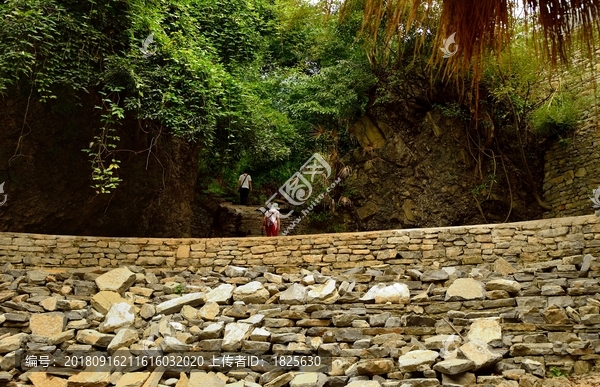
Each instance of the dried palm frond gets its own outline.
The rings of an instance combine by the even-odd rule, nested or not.
[[[371,45],[370,56],[377,56],[378,47],[385,46],[395,38],[404,39],[411,30],[419,32],[437,29],[436,46],[443,46],[443,41],[455,32],[458,54],[448,59],[447,72],[453,74],[473,68],[475,72],[474,82],[480,78],[483,64],[483,56],[487,48],[492,48],[496,55],[500,55],[517,32],[517,27],[514,16],[517,7],[523,7],[525,15],[526,29],[533,32],[534,40],[537,44],[536,54],[541,51],[555,64],[560,60],[567,63],[575,38],[586,44],[589,58],[593,53],[594,44],[600,34],[600,0],[345,0],[340,17],[345,17],[349,11],[364,2],[364,14],[361,33]],[[434,50],[431,59],[432,63],[440,63],[444,58],[440,50]],[[422,39],[417,44],[416,50],[421,51],[426,33],[420,33]],[[384,21],[384,36],[378,36]]]

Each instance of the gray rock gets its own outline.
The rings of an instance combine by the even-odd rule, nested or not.
[[[473,361],[466,359],[449,359],[436,363],[433,369],[441,373],[449,375],[455,375],[470,371],[475,368],[475,364]]]
[[[530,359],[524,359],[521,364],[525,371],[533,375],[541,377],[545,377],[545,365],[540,362]]]
[[[66,327],[67,319],[65,314],[57,312],[48,313],[33,314],[29,320],[29,324],[32,334],[46,337],[50,337],[56,334],[63,332],[64,328]]]
[[[107,348],[109,353],[113,353],[120,348],[124,347],[128,347],[132,344],[139,340],[138,334],[136,330],[132,329],[119,329],[116,334],[112,340],[109,344]]]
[[[98,329],[101,333],[113,332],[120,328],[128,327],[134,324],[135,318],[135,311],[134,307],[130,304],[125,302],[121,302],[112,305],[107,314],[104,320]]]
[[[233,351],[238,350],[241,346],[241,341],[247,339],[253,327],[251,324],[239,323],[230,323],[225,326],[225,330],[222,345],[222,349],[225,351]]]
[[[203,319],[212,321],[213,320],[219,315],[220,309],[218,303],[211,301],[209,301],[199,309],[198,313],[198,317]]]
[[[140,316],[145,319],[149,319],[155,315],[156,311],[156,309],[154,305],[150,304],[144,304],[140,309]]]
[[[284,304],[297,305],[304,305],[307,301],[307,295],[308,291],[305,286],[297,283],[294,283],[286,290],[280,293],[279,298],[280,303]]]
[[[219,304],[228,304],[232,297],[235,286],[230,284],[221,284],[221,285],[207,293],[206,296],[206,302],[215,302]]]
[[[271,273],[266,272],[265,274],[264,272],[264,276],[269,282],[277,284],[282,284],[283,282],[283,277],[279,275]]]
[[[163,302],[156,306],[156,313],[161,314],[170,314],[174,313],[179,312],[184,305],[197,306],[204,303],[206,298],[208,298],[204,293],[200,292],[196,292],[183,295]]]
[[[4,354],[5,353],[11,352],[19,349],[27,339],[29,335],[25,333],[19,333],[14,335],[13,335],[0,340],[0,353]]]
[[[497,280],[492,280],[486,283],[485,288],[487,290],[503,290],[509,293],[518,293],[521,289],[521,285],[516,281],[512,280],[500,279],[495,279]]]
[[[336,280],[330,279],[323,284],[314,286],[307,294],[307,302],[312,303],[322,303],[329,304],[333,303],[339,299],[339,295],[336,289]]]
[[[169,336],[164,338],[160,345],[163,351],[168,353],[171,352],[184,352],[190,350],[191,346],[182,342],[178,339],[174,337]]]
[[[214,339],[219,338],[224,327],[224,323],[222,322],[215,322],[217,323],[212,323],[207,326],[198,334],[200,340],[201,339]]]
[[[594,260],[594,258],[591,254],[587,254],[583,257],[583,261],[581,265],[580,272],[586,272],[590,270],[591,264]]]
[[[378,381],[372,380],[355,380],[346,385],[346,387],[381,387],[381,385]]]
[[[434,270],[432,271],[427,271],[420,276],[420,280],[423,282],[432,282],[445,281],[449,279],[449,275],[446,271],[442,270]],[[406,273],[408,274],[412,276],[410,273]]]
[[[226,276],[231,277],[243,277],[246,273],[248,269],[247,268],[232,266],[227,266],[224,272]]]
[[[445,387],[465,387],[477,384],[476,383],[476,378],[475,374],[466,372],[468,373],[457,375],[450,375],[442,374],[442,385]]]
[[[544,296],[561,296],[565,294],[564,290],[561,286],[557,285],[543,285],[541,289],[541,295]]]
[[[211,372],[207,373],[205,372],[200,371],[196,372],[191,372],[190,375],[187,386],[190,387],[225,387],[226,382],[219,378],[216,373]]]
[[[101,333],[95,330],[89,329],[84,329],[77,332],[76,340],[78,343],[96,346],[101,347],[107,347],[111,342],[116,335],[111,334],[107,334]]]
[[[459,352],[463,358],[470,360],[474,362],[475,366],[474,370],[479,370],[479,369],[488,367],[494,364],[502,359],[502,355],[491,351],[489,345],[483,342],[472,341],[462,345],[459,349]]]
[[[233,299],[236,301],[242,301],[246,304],[264,304],[270,297],[269,293],[259,281],[253,281],[246,284],[238,287],[234,290],[233,295]]]
[[[381,375],[390,373],[396,370],[396,367],[392,359],[364,359],[356,363],[357,371],[358,375]]]
[[[306,373],[297,373],[294,377],[289,383],[289,387],[322,387],[326,383],[328,379],[326,375],[322,373],[312,372],[308,372]]]
[[[500,323],[499,318],[484,318],[482,319],[476,319],[471,325],[467,338],[470,341],[479,341],[489,343],[502,340],[502,332]]]
[[[399,357],[398,362],[399,370],[402,372],[410,372],[417,371],[419,367],[424,365],[431,366],[438,357],[439,356],[438,352],[430,350],[414,350],[416,351],[411,351],[406,354]]]
[[[390,312],[387,312],[372,316],[369,317],[369,324],[370,326],[375,327],[385,326],[386,323],[388,319],[392,317],[391,313]]]

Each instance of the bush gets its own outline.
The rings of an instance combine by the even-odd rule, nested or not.
[[[539,135],[545,137],[561,137],[570,131],[574,129],[580,116],[580,112],[577,107],[575,100],[571,95],[564,93],[552,99],[550,103],[542,106],[532,112],[530,121],[534,132]]]

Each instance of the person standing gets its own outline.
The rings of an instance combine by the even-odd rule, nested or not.
[[[264,213],[262,225],[262,229],[266,229],[267,236],[277,236],[281,226],[280,212],[278,210],[279,208],[277,203],[273,203],[270,209]]]
[[[248,201],[249,192],[253,191],[252,190],[252,180],[250,175],[244,170],[243,174],[239,176],[237,184],[237,188],[240,193],[240,203],[243,205],[247,205]]]

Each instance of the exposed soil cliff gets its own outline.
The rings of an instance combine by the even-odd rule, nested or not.
[[[0,103],[0,182],[5,182],[4,190],[8,200],[0,209],[0,230],[38,233],[117,236],[152,236],[181,237],[190,235],[193,214],[191,208],[197,172],[198,147],[171,136],[167,133],[158,133],[144,127],[144,122],[126,121],[118,130],[119,139],[116,158],[122,161],[118,176],[124,180],[112,194],[97,195],[90,185],[91,167],[87,156],[82,150],[92,141],[100,122],[93,95],[89,95],[69,103],[27,104],[27,98],[3,99]]]

